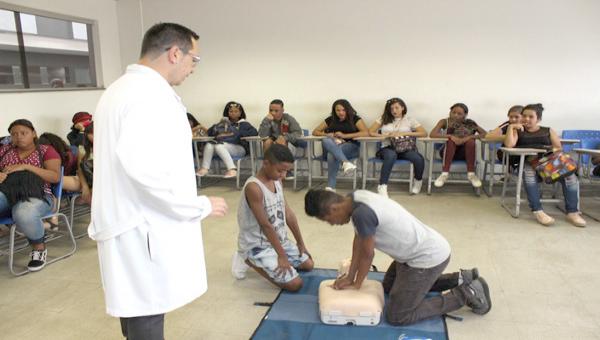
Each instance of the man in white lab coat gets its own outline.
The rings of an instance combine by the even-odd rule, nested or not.
[[[207,290],[207,283],[200,220],[208,216],[224,216],[228,207],[222,198],[197,195],[192,153],[191,132],[186,115],[186,109],[171,86],[180,84],[194,69],[199,59],[198,34],[178,24],[162,23],[153,26],[145,33],[139,63],[128,66],[125,74],[106,89],[98,104],[95,114],[94,173],[94,186],[92,202],[92,221],[88,230],[90,237],[97,241],[101,275],[105,294],[107,313],[120,318],[123,335],[128,339],[163,340],[164,314],[191,302]]]

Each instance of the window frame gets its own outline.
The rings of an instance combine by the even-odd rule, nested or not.
[[[69,15],[21,6],[0,1],[0,9],[13,12],[15,17],[16,34],[17,36],[21,74],[24,88],[0,89],[0,93],[38,92],[75,91],[104,90],[100,53],[99,34],[98,22],[95,20]],[[89,55],[90,76],[93,85],[88,87],[45,88],[37,88],[25,87],[30,85],[28,80],[29,74],[27,67],[26,48],[24,41],[21,23],[20,22],[20,13],[28,14],[66,21],[81,23],[87,26],[88,51]]]

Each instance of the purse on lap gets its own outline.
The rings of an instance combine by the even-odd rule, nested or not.
[[[572,174],[576,173],[578,165],[574,159],[567,153],[559,151],[554,152],[548,152],[539,157],[535,158],[530,162],[532,166],[545,183],[551,184],[559,180]]]
[[[401,136],[399,137],[392,137],[390,138],[390,142],[392,146],[397,153],[401,153],[414,150],[416,149],[416,137],[410,136]]]

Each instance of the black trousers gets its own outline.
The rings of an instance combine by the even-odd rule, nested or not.
[[[164,340],[164,314],[159,314],[157,315],[153,315],[136,317],[120,318],[121,328],[123,336],[128,340]]]

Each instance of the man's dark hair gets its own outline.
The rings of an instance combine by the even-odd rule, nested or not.
[[[292,153],[287,147],[280,144],[274,144],[265,151],[264,158],[273,164],[277,164],[285,162],[288,163],[293,163],[295,159]]]
[[[284,104],[282,100],[280,99],[275,99],[270,102],[270,105],[275,104],[280,105],[283,109],[284,105]]]
[[[191,30],[181,25],[173,23],[158,23],[147,30],[144,36],[140,55],[143,57],[147,55],[158,55],[175,45],[179,47],[182,51],[187,52],[192,48],[192,39],[198,40],[199,36]]]
[[[344,199],[342,196],[334,192],[326,190],[320,189],[311,189],[306,193],[305,198],[305,211],[308,216],[320,218],[324,217],[328,212],[331,204],[340,202]]]
[[[523,111],[527,110],[531,110],[535,111],[538,121],[542,119],[542,114],[544,110],[544,108],[542,104],[540,103],[536,103],[538,104],[532,104],[526,105],[523,109]]]

